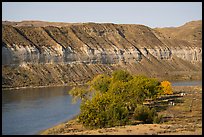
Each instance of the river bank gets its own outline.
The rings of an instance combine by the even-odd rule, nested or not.
[[[54,85],[56,84],[51,85],[41,86],[30,86],[16,87],[2,87],[2,90],[10,90],[25,89],[31,89],[40,88],[44,88],[59,87],[66,87],[81,86],[85,84],[74,82],[76,83],[62,84],[58,84]],[[183,79],[181,80],[175,79],[174,79],[169,82],[181,82],[179,81],[183,82],[186,82],[191,81],[189,82],[193,81],[197,82],[197,81],[199,82],[203,80],[201,79],[193,79],[195,80],[189,79]],[[162,81],[161,78],[160,81]]]
[[[46,86],[32,86],[20,87],[6,88],[2,88],[2,90],[12,90],[25,89],[37,89],[40,88],[38,89],[42,88],[46,88],[59,87],[70,87],[74,85],[48,85]]]
[[[147,135],[145,134],[152,135],[158,135],[162,134],[167,135],[176,135],[174,134],[183,135],[189,134],[194,135],[201,135],[202,133],[202,86],[174,86],[173,89],[174,91],[174,95],[180,95],[181,93],[185,93],[185,95],[181,96],[175,100],[175,106],[171,106],[167,107],[167,109],[161,111],[158,113],[166,116],[163,118],[167,119],[160,124],[141,124],[121,126],[109,128],[96,129],[94,130],[88,129],[82,125],[83,124],[78,123],[76,118],[69,120],[53,127],[39,132],[40,135],[93,135],[97,134],[102,135]],[[191,108],[189,108],[190,104],[193,102],[194,100],[194,102]]]

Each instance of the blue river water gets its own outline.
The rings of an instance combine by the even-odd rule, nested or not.
[[[72,118],[80,112],[80,100],[75,104],[72,103],[72,97],[68,93],[71,87],[52,87],[48,88],[23,89],[4,91],[2,91],[2,135],[29,135],[36,134],[40,131],[51,127]],[[179,81],[175,82],[171,82],[173,86],[187,86],[202,85],[202,81]]]
[[[22,89],[6,91],[2,91],[2,135],[29,135],[36,134],[40,131],[48,128],[72,118],[80,112],[79,105],[80,107],[80,100],[75,104],[72,103],[72,99],[70,95],[67,94],[71,87],[51,87],[49,88],[42,88],[26,89]]]
[[[171,84],[172,82],[172,86],[201,86],[202,85],[202,81],[172,81]]]

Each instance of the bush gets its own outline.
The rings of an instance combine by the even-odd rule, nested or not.
[[[151,111],[147,106],[139,105],[138,105],[135,110],[133,116],[135,120],[139,120],[144,122],[145,123],[152,123],[153,122],[153,118],[155,114],[153,108]]]
[[[162,122],[163,116],[164,115],[160,115],[153,118],[153,123],[156,123],[157,124]]]
[[[158,115],[155,109],[153,108],[150,109],[149,107],[142,105],[137,105],[137,107],[134,112],[133,116],[135,120],[139,120],[144,122],[145,123],[149,123],[147,124],[152,123],[160,123],[160,122],[162,118],[162,116],[158,116]]]

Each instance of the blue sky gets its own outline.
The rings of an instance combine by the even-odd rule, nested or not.
[[[37,20],[57,22],[68,22],[72,23],[79,22],[88,22],[105,23],[128,24],[142,24],[151,27],[173,27],[180,26],[190,21],[195,20],[202,20],[202,2],[2,2],[2,20],[14,21],[31,20]]]

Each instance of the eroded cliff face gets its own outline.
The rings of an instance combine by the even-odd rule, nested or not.
[[[200,42],[196,45],[184,39],[170,38],[159,30],[150,28],[142,25],[112,24],[102,24],[90,23],[80,24],[56,25],[49,26],[45,25],[36,27],[37,26],[7,25],[4,22],[2,33],[2,84],[6,87],[11,87],[39,85],[43,85],[47,83],[45,79],[49,79],[48,85],[57,84],[65,84],[79,81],[83,83],[96,74],[101,73],[109,73],[113,70],[118,69],[125,69],[133,73],[139,74],[143,74],[154,77],[172,77],[182,72],[186,71],[199,74],[193,77],[202,77],[200,76],[202,69],[202,48],[199,44]],[[193,74],[187,72],[184,76],[191,78]],[[12,75],[14,79],[19,80],[18,84],[11,79]],[[202,37],[198,37],[197,41],[202,41]],[[43,74],[45,68],[48,73]],[[26,73],[27,77],[22,75]],[[31,78],[32,75],[37,78]],[[68,72],[65,70],[71,70]]]

